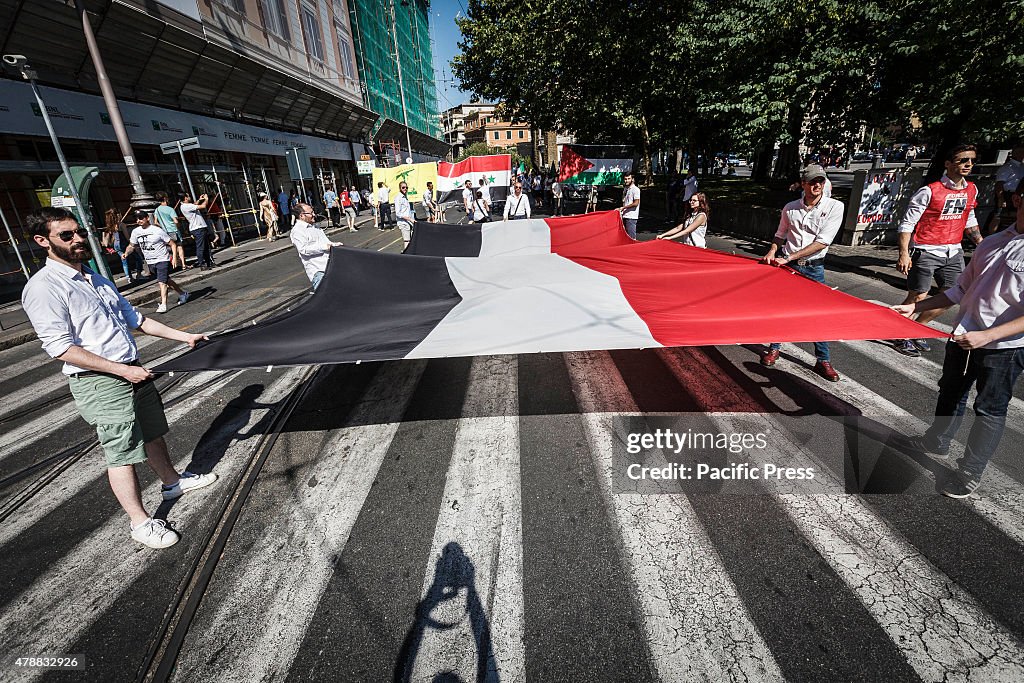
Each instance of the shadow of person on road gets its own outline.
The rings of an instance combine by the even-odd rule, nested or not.
[[[475,567],[457,542],[449,542],[444,548],[435,568],[434,580],[426,595],[417,605],[415,622],[408,632],[401,648],[393,677],[394,683],[405,683],[413,679],[417,659],[424,640],[431,632],[456,632],[468,621],[476,646],[475,681],[498,681],[499,677],[495,668],[489,623],[475,585]],[[463,680],[455,670],[441,662],[424,662],[420,665],[437,666],[440,670],[432,675],[431,681],[435,683],[454,683]]]
[[[269,428],[272,421],[274,404],[261,403],[257,401],[264,391],[264,384],[253,384],[242,388],[237,397],[226,403],[223,408],[198,440],[191,461],[184,469],[197,474],[210,473],[226,454],[228,450],[233,444],[262,434]],[[164,501],[153,516],[164,520],[179,498],[171,501]],[[267,408],[266,413],[246,431],[242,431],[249,422],[253,411]]]

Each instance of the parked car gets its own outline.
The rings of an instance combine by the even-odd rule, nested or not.
[[[854,161],[869,161],[871,158],[871,153],[866,150],[859,150],[853,154],[852,159]]]

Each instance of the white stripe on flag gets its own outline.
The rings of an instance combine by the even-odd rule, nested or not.
[[[546,254],[551,252],[551,231],[546,221],[539,219],[522,219],[481,224],[481,244],[480,257]]]
[[[565,351],[604,349],[661,347],[651,334],[646,324],[627,302],[617,279],[590,269],[555,254],[546,254],[504,259],[446,258],[448,271],[454,285],[463,299],[405,358],[422,358],[539,352],[556,348]]]

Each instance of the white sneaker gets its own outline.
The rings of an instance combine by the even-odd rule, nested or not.
[[[178,300],[179,305],[186,303],[189,299],[190,293],[186,291],[179,295]]]
[[[167,308],[166,304],[161,303],[157,308],[155,312],[158,313],[166,313],[167,309]]]
[[[131,527],[131,535],[133,539],[151,548],[160,549],[169,547],[177,543],[180,537],[175,531],[167,528],[165,520],[149,518],[137,527]]]
[[[164,500],[172,500],[178,498],[186,492],[212,484],[217,479],[217,475],[212,473],[198,474],[186,471],[181,473],[179,481],[175,484],[170,486],[166,485],[162,485],[162,494]]]

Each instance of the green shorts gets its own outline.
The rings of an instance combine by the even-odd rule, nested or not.
[[[96,428],[98,439],[103,448],[108,467],[117,467],[146,461],[144,445],[166,434],[169,430],[160,396],[152,380],[136,385],[122,379],[107,375],[95,374],[69,378],[70,388],[79,412],[85,421]]]

